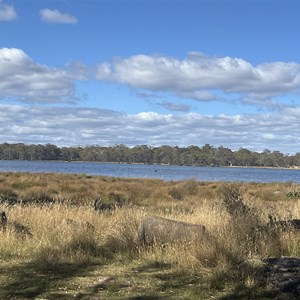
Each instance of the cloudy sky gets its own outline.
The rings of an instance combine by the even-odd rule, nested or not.
[[[274,150],[292,154],[300,151],[300,46],[299,39],[300,17],[300,1],[278,0],[218,0],[135,0],[51,0],[0,0],[0,143],[51,143],[59,146],[86,145],[101,145],[106,146],[118,144],[159,146],[166,145],[185,147],[192,145],[202,146],[207,143],[217,147],[222,145],[237,151],[241,146],[253,151]]]

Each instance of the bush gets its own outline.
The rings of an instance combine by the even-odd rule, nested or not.
[[[290,200],[299,199],[300,197],[300,188],[297,190],[292,192],[288,192],[286,195],[286,197]]]
[[[183,199],[183,195],[182,194],[178,189],[174,188],[172,188],[169,192],[168,194],[174,199],[177,200],[181,200]]]
[[[221,186],[220,191],[220,196],[225,207],[227,211],[230,215],[243,215],[251,213],[251,209],[245,204],[244,205],[243,199],[238,186],[234,184],[227,184],[229,185],[225,185]]]
[[[11,205],[12,205],[18,202],[18,194],[11,189],[9,188],[4,188],[0,189],[0,203],[5,203]]]
[[[31,188],[25,193],[23,198],[22,199],[22,203],[25,204],[29,204],[33,203],[38,204],[49,204],[54,202],[54,198],[52,194],[55,191],[50,191],[42,189],[36,188]]]

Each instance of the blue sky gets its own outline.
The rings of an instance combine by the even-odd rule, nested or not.
[[[86,145],[107,145],[123,144],[127,146],[142,145],[158,146],[167,144],[185,147],[192,145],[202,146],[207,143],[217,147],[222,145],[236,151],[243,146],[253,151],[274,150],[292,154],[300,151],[300,99],[300,45],[298,40],[300,24],[300,1],[278,0],[236,1],[142,0],[138,1],[120,0],[60,0],[0,0],[0,143],[52,143],[59,146]]]

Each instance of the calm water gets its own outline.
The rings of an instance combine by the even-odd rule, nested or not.
[[[269,169],[257,168],[235,168],[213,167],[172,166],[158,165],[117,164],[88,162],[49,162],[43,161],[39,162],[35,161],[0,161],[0,172],[6,171],[13,172],[38,172],[71,173],[93,175],[99,175],[130,178],[157,178],[165,180],[170,180],[195,179],[202,181],[218,181],[269,182],[289,182],[300,183],[300,170]]]

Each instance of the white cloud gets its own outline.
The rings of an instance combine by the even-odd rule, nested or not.
[[[4,4],[2,0],[0,0],[0,21],[11,21],[17,19],[17,13],[12,5],[10,5]]]
[[[51,68],[47,66],[36,63],[27,55],[22,50],[14,48],[0,48],[0,100],[10,98],[21,101],[37,103],[43,103],[48,102],[52,103],[65,102],[75,102],[75,91],[74,80],[84,80],[87,76],[84,66],[77,64],[72,65],[67,68]]]
[[[201,146],[208,143],[217,147],[221,145],[237,151],[241,146],[254,151],[262,151],[266,148],[292,154],[299,151],[300,136],[299,132],[300,122],[300,109],[289,108],[277,114],[225,115],[204,115],[196,113],[190,113],[179,115],[144,112],[136,114],[124,114],[114,111],[101,109],[56,107],[7,105],[0,105],[0,142],[49,143],[53,143],[60,146],[67,145],[84,145],[91,144],[108,145],[123,144],[130,146],[146,144],[156,146],[166,144],[184,147],[191,145],[197,145]]]
[[[78,21],[76,17],[69,14],[63,13],[56,9],[50,9],[46,8],[40,10],[40,16],[43,21],[50,23],[54,23],[71,24],[76,24]]]
[[[276,62],[266,63],[255,66],[240,58],[222,57],[208,57],[201,53],[192,52],[184,60],[179,60],[175,58],[164,56],[137,55],[126,58],[116,58],[111,64],[105,63],[98,65],[96,75],[97,80],[111,81],[126,84],[141,89],[164,92],[170,92],[180,97],[186,97],[202,101],[210,101],[219,99],[215,91],[219,91],[228,97],[237,94],[248,100],[248,105],[250,99],[260,99],[260,105],[264,105],[265,100],[269,104],[270,98],[292,92],[300,91],[300,64],[293,62]]]

